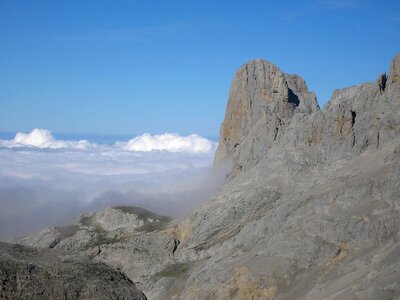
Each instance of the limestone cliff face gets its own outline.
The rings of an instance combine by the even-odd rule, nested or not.
[[[391,62],[389,75],[381,74],[376,81],[334,91],[331,99],[323,110],[319,109],[314,93],[308,91],[305,81],[297,75],[288,75],[271,63],[259,59],[247,63],[238,70],[232,82],[225,118],[221,126],[219,145],[215,157],[216,168],[226,162],[234,163],[231,175],[237,175],[240,171],[250,169],[262,159],[274,145],[281,148],[288,143],[290,147],[317,147],[310,150],[316,160],[330,160],[353,157],[372,147],[378,148],[381,144],[399,135],[400,119],[395,107],[399,98],[400,72],[400,54]]]
[[[306,150],[308,155],[321,164],[343,158],[348,159],[353,158],[368,150],[377,149],[400,136],[400,114],[399,110],[400,96],[400,81],[398,80],[400,72],[400,54],[392,60],[389,76],[384,73],[375,81],[334,91],[331,98],[322,111],[313,114],[304,120],[294,122],[281,143],[280,147],[289,147]]]
[[[275,141],[281,137],[285,129],[289,125],[294,114],[301,114],[306,115],[319,110],[318,104],[314,93],[308,91],[305,81],[299,76],[286,74],[273,64],[265,60],[257,59],[242,66],[237,72],[233,79],[224,120],[221,126],[220,135],[220,141],[215,158],[215,165],[219,166],[227,162],[234,162],[233,174],[237,173],[244,168],[249,168],[255,165],[265,154]]]

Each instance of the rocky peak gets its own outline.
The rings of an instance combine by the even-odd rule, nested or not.
[[[395,83],[400,84],[400,53],[395,56],[395,57],[392,61],[390,68],[389,79],[388,77],[389,84],[393,84]]]
[[[400,99],[400,53],[391,62],[389,75],[380,74],[375,82],[366,83],[341,89],[335,90],[330,100],[321,112],[314,93],[309,91],[305,82],[300,76],[286,74],[270,62],[258,59],[250,62],[241,67],[233,78],[225,118],[221,126],[220,141],[215,158],[216,167],[228,162],[233,164],[233,169],[229,176],[235,176],[243,170],[248,170],[257,164],[273,146],[281,149],[286,144],[293,149],[315,146],[318,148],[315,156],[319,159],[335,160],[341,158],[351,158],[372,147],[378,148],[383,143],[396,137],[398,133],[398,117],[393,109]]]
[[[290,75],[283,72],[275,65],[265,60],[256,59],[242,66],[237,72],[233,79],[229,96],[225,117],[220,129],[220,142],[216,154],[215,163],[217,167],[229,162],[233,162],[234,167],[232,175],[253,166],[261,159],[276,140],[281,136],[284,129],[290,123],[293,116],[298,113],[307,114],[317,111],[319,107],[314,93],[309,92],[304,79],[297,75]]]

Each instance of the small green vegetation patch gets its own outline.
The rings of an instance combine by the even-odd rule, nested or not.
[[[155,274],[155,277],[161,278],[162,277],[186,277],[187,274],[191,266],[191,264],[189,263],[179,263],[171,265],[170,265],[161,271]]]
[[[144,222],[146,223],[142,226],[136,229],[136,231],[151,232],[156,231],[160,231],[165,228],[165,227],[168,222],[166,221],[160,221],[158,222]]]
[[[98,227],[95,227],[95,229],[91,231],[92,235],[88,242],[85,245],[83,250],[87,250],[101,245],[110,244],[115,244],[121,241],[126,240],[127,237],[122,234],[118,235],[118,234],[109,235],[108,232],[105,231]]]

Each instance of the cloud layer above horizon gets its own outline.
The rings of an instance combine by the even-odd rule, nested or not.
[[[17,133],[13,139],[0,141],[0,241],[27,234],[45,227],[70,223],[82,213],[116,205],[137,205],[165,215],[179,216],[191,209],[194,205],[214,192],[223,180],[224,172],[213,172],[212,164],[216,143],[196,134],[185,136],[170,133],[159,135],[144,134],[127,141],[120,141],[110,145],[95,143],[85,140],[76,141],[55,139],[49,130],[35,129],[28,133]]]
[[[196,134],[192,134],[187,136],[181,136],[175,133],[167,133],[159,135],[152,135],[145,133],[126,142],[122,141],[115,142],[114,147],[129,151],[141,152],[162,151],[177,153],[205,154],[214,151],[217,144],[209,140]],[[56,140],[49,130],[36,128],[29,133],[17,133],[13,140],[4,140],[0,139],[0,147],[12,148],[25,147],[56,149],[64,148],[68,149],[85,150],[102,147],[102,146],[84,139],[78,141]]]

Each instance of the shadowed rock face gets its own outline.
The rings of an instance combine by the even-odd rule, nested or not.
[[[70,256],[62,252],[40,250],[23,246],[0,243],[0,299],[129,299],[146,300],[145,295],[135,287],[131,280],[122,273],[114,270],[108,266],[100,263],[94,263],[85,257],[77,255]]]
[[[58,229],[43,232],[37,236],[23,240],[24,244],[52,247],[51,251],[67,251],[79,255],[84,254],[123,271],[143,290],[149,299],[356,299],[400,299],[400,80],[400,55],[392,61],[389,75],[380,75],[376,81],[334,91],[331,99],[323,109],[319,110],[314,94],[309,92],[303,79],[298,76],[285,74],[272,64],[261,60],[252,61],[240,68],[233,81],[224,122],[221,127],[221,138],[215,160],[216,167],[231,161],[235,167],[228,182],[213,196],[203,202],[187,217],[173,220],[136,209],[116,208],[96,213],[82,219],[72,230]],[[52,243],[59,236],[58,244]]]

